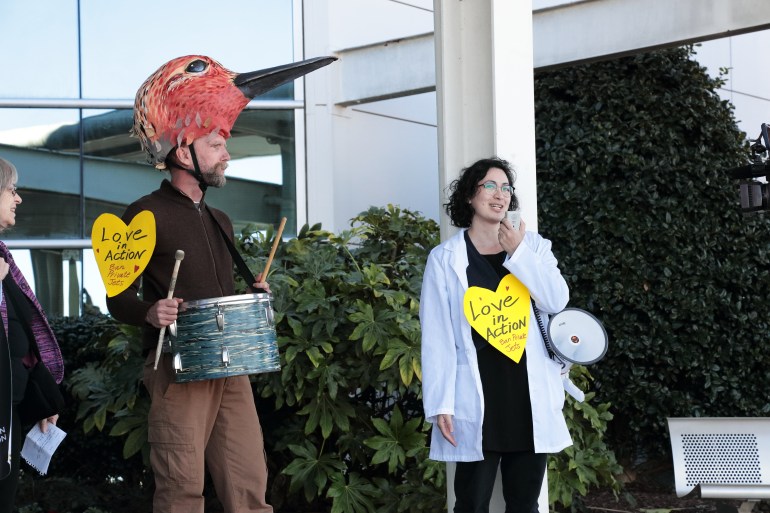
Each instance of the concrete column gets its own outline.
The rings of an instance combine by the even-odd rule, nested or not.
[[[445,189],[459,174],[460,170],[478,159],[495,155],[510,161],[517,171],[516,191],[522,205],[522,216],[530,230],[537,229],[535,171],[533,58],[532,41],[532,1],[491,0],[483,2],[455,0],[434,0],[437,104],[439,151],[439,184],[442,191],[441,202],[445,202]],[[441,239],[446,239],[455,231],[445,216],[441,220]]]
[[[297,154],[297,165],[300,166],[300,159],[305,158],[306,176],[298,178],[297,187],[305,187],[306,197],[306,205],[297,205],[298,229],[306,222],[313,224],[320,222],[325,230],[335,231],[334,220],[335,205],[334,176],[334,133],[333,112],[335,108],[330,99],[336,95],[334,83],[338,75],[337,63],[333,63],[326,67],[315,71],[305,76],[305,114],[304,125],[306,136],[304,147],[305,155]],[[296,58],[308,58],[333,54],[329,35],[331,5],[329,0],[302,0],[303,35],[304,54]]]
[[[516,191],[522,207],[522,217],[531,231],[537,229],[532,21],[532,0],[491,0],[483,2],[455,0],[434,0],[439,162],[439,181],[442,204],[446,201],[446,188],[459,174],[460,170],[478,159],[495,155],[510,161],[516,170]],[[490,511],[497,513],[505,510],[498,475]],[[452,512],[454,505],[453,483],[454,464],[448,464],[448,510]],[[441,236],[444,241],[455,231],[446,215],[441,214]],[[540,512],[547,513],[547,479],[541,491]]]

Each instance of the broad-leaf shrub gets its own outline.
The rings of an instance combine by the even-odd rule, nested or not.
[[[429,432],[421,406],[420,332],[418,306],[422,275],[429,250],[438,243],[438,225],[410,211],[390,206],[370,209],[353,220],[353,229],[338,235],[305,226],[297,238],[280,245],[269,279],[275,298],[278,338],[283,367],[280,373],[257,376],[255,386],[264,399],[269,399],[276,413],[260,409],[270,457],[284,462],[279,468],[290,478],[286,503],[294,503],[299,496],[323,509],[323,498],[331,499],[331,511],[361,512],[441,511],[445,506],[446,488],[444,464],[427,459]],[[565,410],[576,444],[574,450],[550,458],[551,500],[570,507],[575,494],[585,494],[591,486],[619,487],[613,476],[621,470],[602,438],[611,417],[608,404],[595,400],[590,392],[586,402],[577,406],[571,400]],[[244,232],[244,251],[253,256],[251,266],[258,270],[269,249],[271,236],[252,235]],[[590,376],[585,368],[573,367],[573,379],[587,390]],[[272,500],[279,500],[280,492],[273,489]]]
[[[272,490],[271,498],[278,506],[293,504],[300,498],[324,508],[329,499],[332,511],[438,511],[445,500],[443,466],[427,459],[427,425],[423,419],[420,394],[420,365],[419,286],[428,251],[438,243],[436,223],[411,212],[391,206],[371,209],[354,219],[352,229],[337,235],[321,230],[319,226],[302,228],[297,238],[281,243],[271,266],[270,282],[277,325],[277,340],[282,360],[282,372],[255,376],[255,388],[261,397],[270,402],[272,409],[260,409],[270,460],[280,462],[278,470],[290,479],[287,491]],[[251,236],[247,231],[244,235],[243,251],[254,258],[250,267],[259,269],[268,250],[272,234]]]
[[[617,497],[622,488],[616,477],[623,471],[607,441],[605,433],[614,416],[609,412],[610,404],[597,397],[592,390],[592,376],[586,367],[575,365],[570,370],[570,376],[575,385],[586,392],[584,402],[580,403],[568,396],[563,410],[574,444],[559,453],[549,456],[548,467],[549,502],[560,510],[568,508],[574,510],[579,509],[582,504],[581,499],[592,489],[611,490]]]
[[[47,476],[40,476],[24,464],[16,504],[20,511],[94,512],[125,513],[151,510],[152,475],[139,454],[127,458],[126,447],[136,451],[146,450],[146,412],[139,386],[141,363],[137,356],[139,340],[131,330],[103,314],[89,312],[78,318],[64,317],[49,319],[61,347],[65,365],[65,376],[62,388],[67,401],[57,424],[68,434],[52,458]],[[137,425],[134,430],[119,429],[129,418]],[[128,337],[121,334],[124,329],[130,330]],[[138,431],[144,435],[132,434]]]
[[[272,290],[282,371],[253,377],[270,469],[269,497],[277,511],[392,512],[436,512],[446,507],[445,464],[428,459],[429,426],[424,420],[421,401],[420,332],[418,303],[423,271],[429,250],[439,242],[437,224],[409,211],[392,206],[371,209],[355,218],[351,230],[336,235],[316,227],[304,227],[296,238],[280,243],[268,279]],[[122,454],[135,464],[147,455],[146,428],[148,398],[139,381],[143,363],[138,329],[99,319],[102,335],[81,345],[91,357],[68,371],[68,386],[76,399],[78,415],[87,438],[103,440],[102,430],[123,441]],[[612,453],[602,441],[610,417],[607,405],[588,394],[589,400],[578,407],[570,402],[565,411],[576,443],[574,451],[554,456],[549,463],[552,499],[565,507],[592,486],[617,486],[612,475],[619,470]],[[254,233],[248,228],[239,239],[240,250],[253,270],[261,270],[272,245],[273,232]],[[587,390],[590,376],[584,368],[573,367],[573,380]],[[136,479],[138,489],[151,490],[151,473],[147,470]],[[89,460],[104,458],[102,453],[82,457]],[[109,476],[122,480],[116,468]],[[121,454],[116,447],[111,457]]]

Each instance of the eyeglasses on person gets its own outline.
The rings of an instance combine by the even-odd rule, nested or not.
[[[498,189],[498,185],[492,181],[488,181],[477,186],[482,187],[486,192],[490,194],[494,194]],[[513,186],[506,184],[502,184],[499,188],[503,195],[508,196],[512,196],[514,190]]]
[[[7,189],[11,194],[13,197],[17,196],[17,188],[16,186],[12,186],[8,188]]]

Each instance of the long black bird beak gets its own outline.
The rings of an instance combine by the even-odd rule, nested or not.
[[[329,64],[337,60],[337,57],[319,57],[298,62],[266,69],[250,72],[238,74],[235,78],[233,82],[247,98],[253,98],[304,75]]]

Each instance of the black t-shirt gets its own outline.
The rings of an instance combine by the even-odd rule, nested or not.
[[[526,362],[527,355],[525,350],[518,364],[489,344],[476,330],[472,330],[472,338],[477,350],[477,357],[484,396],[485,410],[482,429],[482,450],[501,452],[530,451],[534,450],[532,416]],[[465,238],[467,247],[469,263],[467,271],[468,285],[482,287],[494,291],[502,278],[510,273],[503,265],[505,258],[505,252],[491,255],[482,255],[475,249],[466,231]]]

